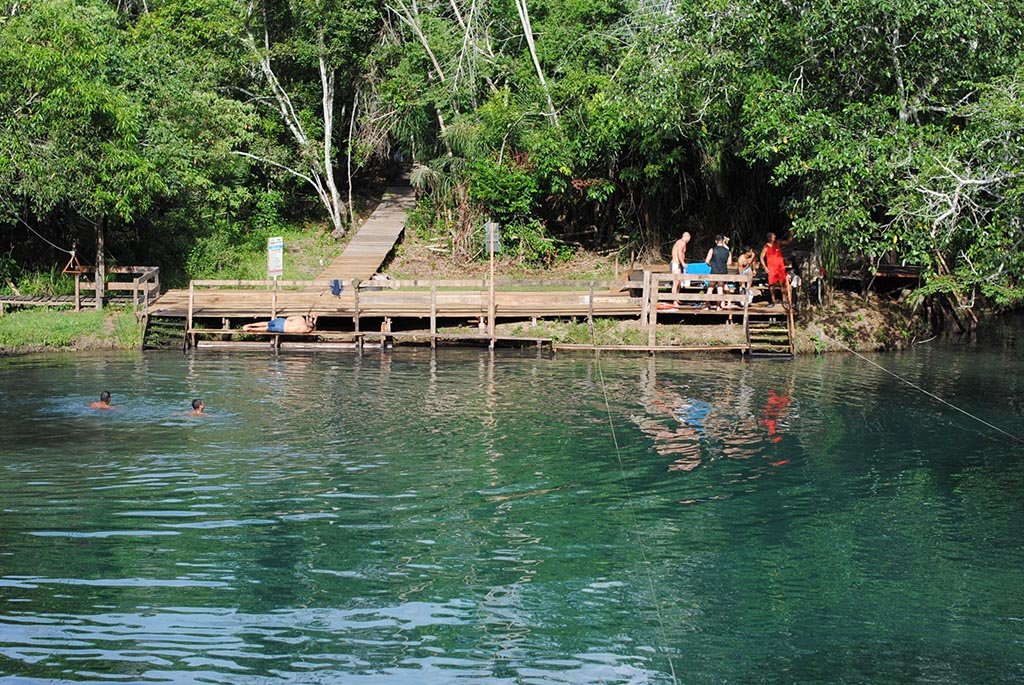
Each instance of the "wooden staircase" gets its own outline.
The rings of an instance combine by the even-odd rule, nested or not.
[[[143,349],[179,349],[183,348],[185,341],[186,320],[179,317],[150,316],[146,318],[142,344]]]
[[[794,357],[793,333],[794,325],[792,311],[780,312],[779,316],[763,320],[747,320],[746,333],[747,346],[750,358],[790,358]]]

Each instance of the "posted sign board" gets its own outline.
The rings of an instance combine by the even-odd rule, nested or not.
[[[282,237],[272,237],[268,239],[268,278],[277,278],[283,275],[283,260],[284,246]]]
[[[494,253],[501,253],[501,240],[500,227],[498,223],[493,221],[489,221],[484,224],[485,232],[485,243],[489,252]]]

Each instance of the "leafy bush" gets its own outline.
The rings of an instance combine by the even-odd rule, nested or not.
[[[484,210],[485,214],[502,224],[509,224],[528,221],[532,215],[538,190],[536,179],[527,169],[511,164],[496,164],[493,160],[485,158],[474,162],[468,166],[469,190],[470,198]]]
[[[197,238],[186,260],[186,271],[191,278],[255,278],[260,276],[250,271],[253,250],[250,244],[239,242],[228,232],[215,232],[207,236]]]
[[[43,296],[51,296],[73,294],[74,290],[74,282],[73,277],[63,273],[61,267],[54,265],[48,270],[23,273],[17,278],[17,287],[19,292],[24,295]]]
[[[570,246],[558,243],[546,234],[544,224],[539,220],[534,219],[526,221],[516,221],[502,227],[501,233],[503,249],[531,264],[548,265],[559,262],[564,262],[572,257],[573,252]]]

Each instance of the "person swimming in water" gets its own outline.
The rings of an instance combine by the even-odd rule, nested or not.
[[[199,416],[204,415],[205,405],[202,399],[198,398],[194,398],[191,403],[192,411],[188,414],[191,416]]]
[[[105,390],[101,392],[99,400],[91,403],[88,408],[102,410],[110,410],[114,408],[111,405],[111,396],[109,392]]]

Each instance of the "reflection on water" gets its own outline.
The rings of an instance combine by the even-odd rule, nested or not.
[[[749,365],[718,366],[724,373],[722,378],[711,380],[704,374],[668,375],[658,376],[654,359],[648,361],[641,374],[640,383],[645,412],[633,416],[634,423],[652,440],[654,449],[659,455],[671,457],[668,471],[692,471],[706,461],[718,458],[739,459],[770,457],[773,453],[766,446],[781,443],[792,421],[799,420],[799,412],[791,408],[794,378],[768,383]],[[789,460],[777,460],[772,465],[782,465]]]
[[[113,355],[0,360],[5,407],[0,468],[0,677],[16,682],[92,682],[339,683],[1006,682],[1024,679],[1024,506],[1024,449],[855,358],[804,359],[784,364],[711,359],[548,358],[404,351],[390,355]],[[1010,432],[1020,434],[1021,360],[1014,344],[876,357],[888,367]],[[115,411],[97,412],[86,407],[106,387],[114,394]],[[204,397],[208,416],[187,416],[190,398]]]

